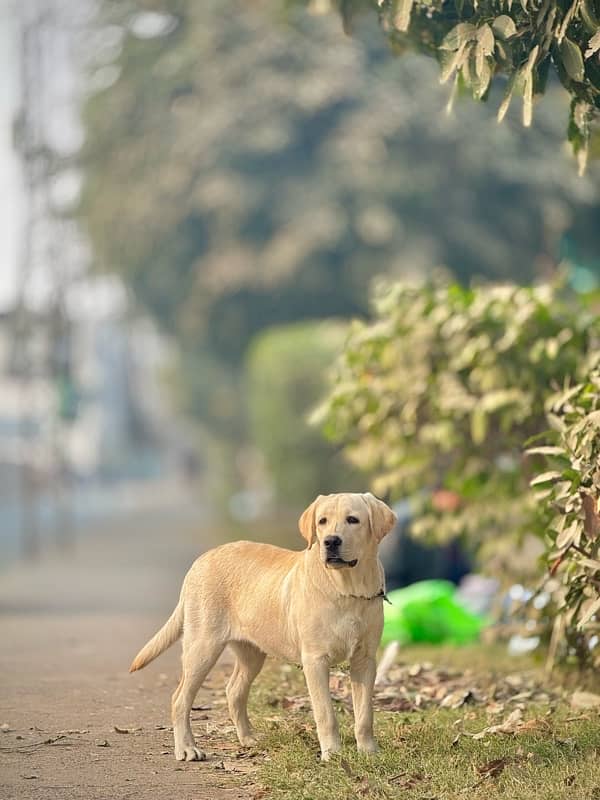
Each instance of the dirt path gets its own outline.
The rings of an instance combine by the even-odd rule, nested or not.
[[[238,746],[224,708],[224,679],[228,666],[226,655],[198,696],[193,719],[194,730],[201,735],[209,759],[202,763],[180,764],[173,759],[169,712],[170,696],[178,681],[179,651],[177,645],[142,672],[129,676],[127,669],[133,655],[166,618],[176,601],[182,576],[196,554],[215,543],[192,514],[178,521],[147,513],[86,536],[69,559],[49,555],[35,565],[19,564],[0,575],[0,720],[0,796],[4,800],[137,800],[142,798],[192,800],[254,797],[253,767]]]

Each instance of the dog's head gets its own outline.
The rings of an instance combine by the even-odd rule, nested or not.
[[[369,493],[339,493],[341,494],[320,495],[303,513],[299,522],[300,532],[307,541],[309,549],[318,542],[321,560],[327,568],[335,569],[355,567],[365,555],[375,552],[380,541],[392,528],[396,521],[396,516],[386,504]]]

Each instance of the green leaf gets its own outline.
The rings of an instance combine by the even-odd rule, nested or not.
[[[588,42],[588,48],[586,49],[585,56],[586,59],[590,58],[594,53],[600,50],[600,29],[594,35]]]
[[[569,77],[576,81],[580,82],[584,80],[585,74],[585,70],[582,53],[578,46],[572,41],[565,37],[559,46],[559,50],[562,63]]]
[[[558,471],[548,471],[537,476],[528,484],[532,487],[549,481],[553,481],[561,477],[562,473]]]
[[[577,385],[570,387],[559,395],[554,395],[551,399],[551,406],[554,410],[558,410],[562,406],[570,399],[578,393],[582,389],[582,384],[577,384]]]
[[[487,23],[477,29],[477,41],[486,56],[491,56],[493,53],[495,41],[493,31]]]
[[[401,32],[405,32],[409,29],[412,8],[415,0],[397,0],[395,11],[393,19],[394,27]]]
[[[498,110],[497,119],[498,122],[502,122],[509,108],[516,82],[517,74],[515,71],[509,79],[503,100]]]
[[[562,549],[571,544],[580,537],[583,529],[582,523],[578,520],[574,520],[571,524],[558,535],[555,542],[555,546],[560,549]]]
[[[503,40],[508,39],[516,34],[517,30],[515,23],[512,18],[506,15],[501,15],[494,20],[492,24],[492,30],[495,36]]]
[[[566,451],[562,447],[554,446],[540,446],[538,447],[530,448],[524,451],[527,454],[533,454],[556,455],[566,455]]]
[[[577,626],[579,629],[583,628],[588,621],[600,610],[600,598],[598,598],[587,607],[584,614],[578,621]]]
[[[487,431],[487,416],[484,410],[481,406],[476,406],[472,413],[471,420],[471,435],[474,443],[477,445],[481,444],[485,439]]]
[[[532,50],[529,56],[527,63],[523,69],[522,74],[524,82],[523,95],[523,125],[528,128],[531,124],[532,118],[533,90],[533,72],[538,54],[540,45],[536,45]]]
[[[579,9],[580,16],[584,24],[590,32],[595,33],[600,27],[600,20],[597,16],[594,6],[594,0],[582,0]]]
[[[446,59],[442,57],[440,81],[443,85],[453,73],[455,69],[460,69],[465,61],[465,53],[466,43],[463,43],[458,50]]]
[[[475,73],[472,77],[472,81],[473,93],[476,99],[481,99],[487,90],[492,76],[491,68],[481,49],[478,45],[475,49],[475,56],[474,61]]]
[[[445,50],[456,51],[463,45],[475,38],[476,33],[476,29],[471,23],[460,23],[451,29],[442,42],[439,47],[440,50]]]

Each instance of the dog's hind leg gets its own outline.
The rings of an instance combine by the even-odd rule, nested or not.
[[[257,648],[249,643],[241,642],[231,642],[230,645],[236,656],[236,661],[233,672],[226,688],[226,692],[231,718],[235,725],[240,743],[244,746],[250,746],[256,743],[247,713],[247,704],[250,687],[252,683],[261,670],[265,660],[265,654]]]
[[[181,680],[172,697],[172,715],[175,749],[175,758],[179,760],[192,761],[205,759],[205,754],[196,747],[190,723],[190,711],[196,695],[202,683],[224,649],[225,642],[207,642],[206,639],[187,642],[184,637],[182,659],[182,675]]]

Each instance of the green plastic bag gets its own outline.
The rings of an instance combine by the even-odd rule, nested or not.
[[[391,592],[388,595],[391,604],[384,604],[384,626],[382,641],[384,645],[395,640],[405,643],[415,642],[464,644],[477,640],[487,620],[469,611],[455,599],[456,587],[450,581],[436,580],[425,580]]]

